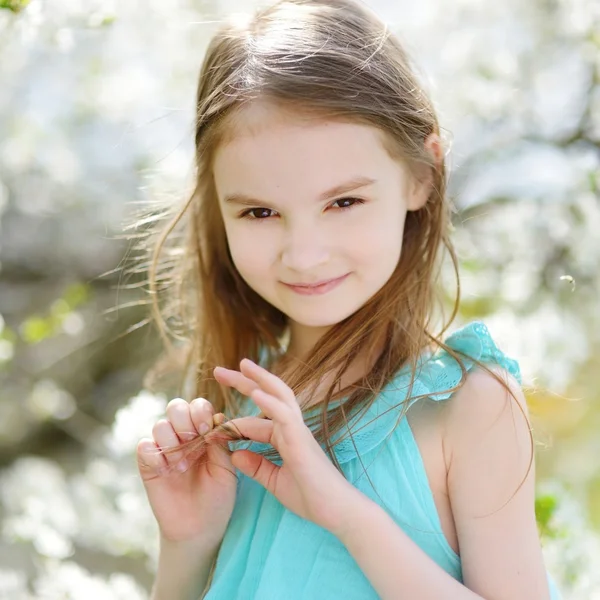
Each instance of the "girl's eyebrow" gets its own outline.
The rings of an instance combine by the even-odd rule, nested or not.
[[[339,184],[319,195],[318,202],[324,201],[341,194],[357,190],[364,187],[374,184],[377,180],[364,176],[357,176],[341,184]],[[225,196],[223,200],[225,204],[236,204],[246,206],[260,206],[266,202],[242,193],[233,193]]]

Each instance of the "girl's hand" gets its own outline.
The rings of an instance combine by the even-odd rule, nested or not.
[[[158,522],[162,538],[171,542],[191,542],[200,541],[204,544],[218,546],[223,537],[235,503],[237,481],[228,448],[216,444],[208,445],[206,461],[199,465],[190,467],[185,461],[181,452],[163,454],[162,449],[173,448],[211,430],[214,425],[222,422],[223,414],[214,415],[214,409],[208,400],[198,398],[189,403],[179,398],[169,402],[166,411],[167,418],[159,420],[152,429],[153,439],[145,438],[138,443],[137,452],[138,466],[152,510]]]
[[[339,535],[348,525],[346,515],[350,513],[351,506],[362,494],[344,478],[327,456],[304,422],[301,410],[291,389],[279,378],[245,358],[240,364],[240,371],[217,367],[214,372],[216,379],[222,384],[235,388],[244,395],[250,397],[269,419],[246,417],[230,421],[245,436],[254,441],[270,444],[277,449],[284,463],[281,468],[261,456],[248,450],[235,451],[231,456],[233,465],[246,475],[256,480],[277,498],[286,508],[326,529],[335,535]]]

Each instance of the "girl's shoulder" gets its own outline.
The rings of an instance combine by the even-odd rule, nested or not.
[[[494,451],[503,456],[509,447],[515,447],[515,440],[526,449],[530,441],[529,413],[525,396],[521,387],[522,379],[518,362],[504,353],[498,346],[483,322],[473,322],[448,337],[445,343],[449,350],[442,350],[425,370],[422,376],[432,390],[428,397],[438,402],[429,403],[429,410],[435,412],[434,404],[440,404],[438,424],[441,428],[437,431],[443,439],[443,445],[449,454],[473,455],[473,448],[481,448],[480,441],[485,438],[490,445],[492,438],[496,444]],[[489,371],[477,367],[481,362]],[[452,402],[439,402],[452,397]],[[516,440],[515,433],[520,435],[521,440]],[[451,390],[459,385],[459,389]]]
[[[448,457],[454,439],[465,439],[464,430],[481,432],[492,423],[508,405],[506,400],[511,400],[509,392],[513,394],[514,398],[526,413],[527,408],[520,388],[522,380],[519,363],[502,351],[483,322],[478,321],[467,324],[444,339],[444,347],[424,359],[415,376],[415,388],[406,402],[407,414],[415,438],[424,445],[427,440],[436,450],[442,448],[446,467],[449,463]],[[491,373],[478,367],[481,362]]]
[[[343,463],[371,451],[384,442],[396,430],[407,431],[398,427],[403,415],[410,411],[416,411],[419,407],[414,405],[429,407],[429,414],[447,412],[446,408],[455,403],[446,401],[456,394],[461,382],[469,389],[473,389],[472,380],[476,388],[481,376],[476,366],[478,361],[495,371],[500,370],[508,375],[518,385],[521,379],[518,363],[503,353],[493,339],[486,325],[481,322],[473,322],[459,329],[445,339],[446,348],[422,355],[414,372],[407,367],[402,369],[383,389],[367,410],[359,410],[348,419],[348,425],[332,437],[337,444],[336,453],[339,462]],[[482,371],[482,376],[493,377]],[[463,382],[464,371],[467,376]],[[349,429],[351,437],[346,435]]]
[[[443,458],[446,467],[450,465],[453,447],[468,446],[492,427],[506,413],[513,420],[512,401],[517,401],[523,416],[528,417],[526,401],[521,387],[522,379],[518,362],[502,351],[483,322],[477,321],[460,328],[445,339],[444,347],[424,358],[415,375],[414,389],[407,401],[407,417],[414,435],[426,455],[428,447],[438,460],[436,464],[441,467]],[[509,443],[510,427],[506,427],[507,440],[500,440],[500,444]],[[487,370],[479,368],[481,363]]]

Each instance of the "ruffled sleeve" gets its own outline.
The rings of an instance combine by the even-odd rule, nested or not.
[[[497,346],[485,324],[481,322],[473,322],[460,329],[448,337],[445,341],[446,345],[459,353],[465,368],[470,371],[474,364],[474,360],[487,364],[498,365],[507,371],[521,383],[521,375],[518,363],[504,354]],[[459,362],[445,350],[440,350],[426,365],[419,377],[431,391],[431,398],[435,400],[446,400],[453,394],[447,391],[455,387],[460,381],[462,377],[462,371]]]

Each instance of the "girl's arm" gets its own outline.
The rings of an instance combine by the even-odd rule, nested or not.
[[[212,564],[218,552],[218,548],[208,547],[201,542],[196,543],[184,542],[171,542],[167,540],[161,539],[158,569],[150,600],[198,600],[206,586],[209,579]]]
[[[534,512],[534,465],[520,488],[530,463],[531,449],[529,424],[507,391],[489,374],[477,370],[469,374],[465,384],[449,401],[445,422],[444,446],[448,456],[448,486],[460,548],[464,585],[452,578],[409,538],[384,510],[365,496],[354,496],[348,509],[347,527],[338,535],[383,600],[414,598],[421,600],[548,600],[550,596]],[[507,380],[526,416],[527,410],[523,392],[510,376]]]

